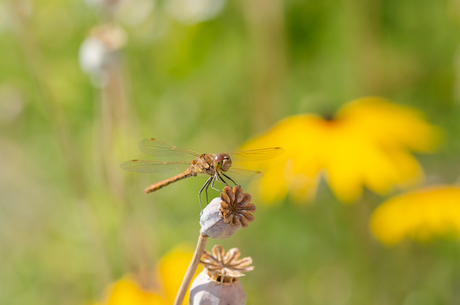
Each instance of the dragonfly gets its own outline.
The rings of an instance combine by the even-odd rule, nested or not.
[[[215,191],[221,192],[213,186],[216,181],[228,185],[226,179],[230,181],[235,185],[237,184],[230,176],[236,179],[252,180],[261,178],[263,174],[259,171],[252,171],[233,167],[231,162],[235,161],[242,162],[266,160],[280,155],[285,151],[281,148],[277,147],[240,151],[236,151],[214,154],[211,153],[201,154],[192,150],[175,146],[161,141],[154,138],[139,141],[139,148],[144,152],[153,156],[183,156],[195,159],[188,161],[164,161],[134,160],[128,161],[121,164],[121,168],[129,171],[145,173],[169,173],[183,171],[177,175],[153,184],[147,187],[143,192],[147,194],[156,191],[173,183],[189,177],[195,177],[199,175],[207,175],[209,176],[206,182],[199,191],[199,199],[201,208],[201,194],[205,189],[206,199],[208,203],[208,196],[207,192],[210,185]]]

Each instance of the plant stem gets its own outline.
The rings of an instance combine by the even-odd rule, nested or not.
[[[241,1],[246,17],[249,31],[252,43],[251,47],[252,57],[251,66],[252,78],[251,99],[252,107],[251,111],[258,114],[251,119],[254,124],[254,129],[259,132],[265,130],[281,117],[279,115],[285,112],[283,98],[286,82],[287,59],[286,40],[285,33],[284,4],[284,0],[273,0],[269,1],[261,0],[246,0]]]
[[[208,235],[200,231],[200,234],[197,245],[194,255],[185,275],[175,300],[174,305],[182,305],[187,290],[190,284],[192,278],[197,268],[200,261],[201,257],[204,252],[204,249],[207,241]]]

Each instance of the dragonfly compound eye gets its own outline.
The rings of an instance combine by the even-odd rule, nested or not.
[[[222,163],[221,167],[223,171],[225,171],[229,170],[232,164],[232,161],[229,155],[225,155],[224,154]]]
[[[216,163],[220,163],[224,160],[224,156],[221,154],[217,154],[215,157],[214,162]]]

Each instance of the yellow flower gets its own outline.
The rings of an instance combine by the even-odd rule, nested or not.
[[[130,275],[125,275],[125,277],[111,285],[107,289],[106,295],[103,302],[98,303],[98,305],[126,305],[130,304],[137,305],[164,305],[168,304],[163,296],[161,292],[155,290],[151,290],[142,287],[135,278],[134,276]]]
[[[460,187],[456,186],[436,186],[407,193],[391,199],[383,203],[372,213],[370,226],[373,233],[380,241],[386,244],[391,245],[395,244],[408,237],[420,242],[426,242],[438,236],[447,235],[453,235],[460,238]]]
[[[178,247],[162,258],[154,275],[146,277],[147,279],[129,274],[125,275],[122,279],[110,285],[106,289],[103,300],[96,305],[165,305],[174,303],[175,297],[193,255],[193,252],[187,250],[182,247]],[[188,301],[188,295],[183,299]],[[195,274],[195,276],[199,273],[199,269]]]
[[[343,202],[352,202],[361,196],[363,185],[379,194],[384,194],[396,186],[402,188],[412,186],[420,182],[424,177],[422,169],[410,152],[431,152],[438,146],[440,131],[434,126],[428,123],[420,112],[412,108],[393,104],[381,98],[371,97],[353,101],[340,109],[335,118],[328,120],[315,115],[306,114],[289,117],[279,123],[266,133],[244,145],[242,149],[251,149],[274,146],[279,146],[285,149],[285,153],[279,157],[262,162],[256,165],[264,171],[264,177],[257,185],[263,199],[267,202],[279,201],[289,194],[296,202],[314,198],[320,176],[324,176],[334,194]]]

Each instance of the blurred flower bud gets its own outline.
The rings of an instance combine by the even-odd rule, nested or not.
[[[154,10],[157,4],[157,0],[131,0],[127,1],[123,1],[120,5],[116,13],[116,19],[125,24],[129,26],[134,26],[138,25],[152,17],[150,15]]]
[[[85,3],[89,6],[98,9],[110,12],[112,13],[118,6],[124,0],[84,0]]]
[[[18,22],[17,18],[19,17],[27,20],[34,14],[35,10],[35,1],[33,2],[29,0],[15,0],[14,2],[0,1],[0,33],[3,33],[5,31],[9,31],[14,30],[17,22]]]
[[[252,197],[247,193],[243,193],[241,186],[230,187],[226,186],[221,194],[220,198],[213,199],[204,210],[200,218],[201,231],[212,238],[221,239],[229,238],[231,236],[242,227],[247,227],[249,222],[255,221],[252,214],[250,214],[256,210],[255,204],[249,203]]]
[[[238,278],[245,275],[243,272],[247,272],[253,270],[254,266],[249,266],[252,262],[250,256],[239,260],[240,252],[236,247],[231,249],[225,254],[223,247],[216,245],[212,248],[212,253],[205,251],[202,257],[201,262],[205,268],[196,278],[193,282],[190,289],[190,305],[208,305],[229,304],[236,305],[245,304],[246,300],[246,296],[242,285]]]
[[[223,8],[225,4],[225,0],[171,0],[166,2],[166,7],[170,15],[175,19],[181,22],[188,24],[194,24],[215,18],[219,14]]]
[[[118,51],[125,45],[127,38],[125,31],[119,26],[115,24],[103,24],[95,27],[91,30],[90,34],[83,42],[79,51],[79,60],[81,69],[91,76],[98,78],[100,83],[104,77],[106,69],[119,58]]]

